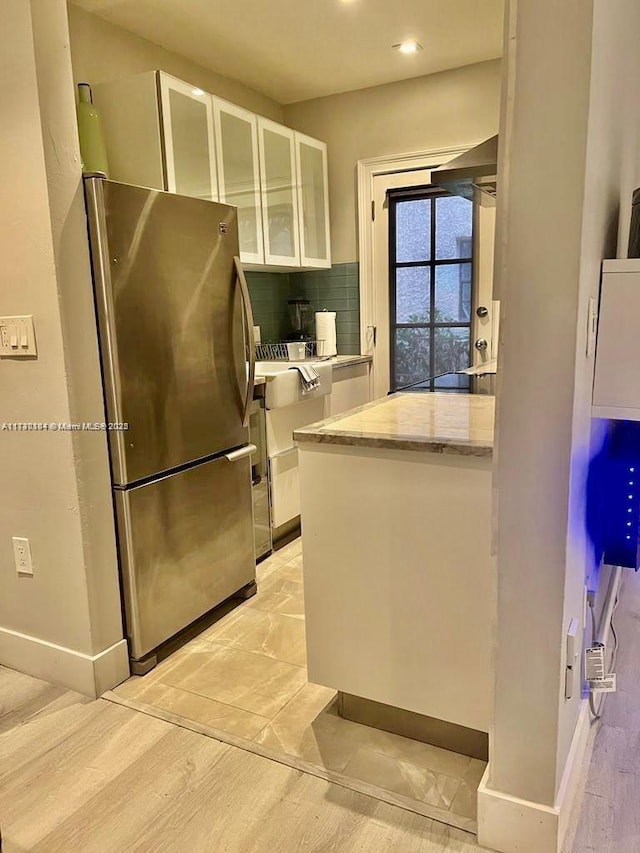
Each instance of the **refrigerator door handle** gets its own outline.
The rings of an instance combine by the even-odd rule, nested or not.
[[[249,444],[244,447],[223,455],[229,462],[237,462],[250,456],[257,452],[257,446],[253,444]]]
[[[240,259],[237,255],[234,260],[236,272],[236,280],[239,286],[244,309],[243,316],[246,328],[246,338],[249,350],[246,393],[244,398],[242,423],[244,428],[249,426],[250,406],[252,401],[255,376],[256,359],[255,354],[255,342],[253,330],[253,316],[248,286]]]

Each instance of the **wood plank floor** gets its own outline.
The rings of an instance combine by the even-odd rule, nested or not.
[[[618,692],[607,697],[595,736],[593,752],[582,800],[577,809],[579,817],[574,839],[569,838],[565,850],[575,853],[639,853],[640,849],[640,575],[625,571],[619,605],[615,615],[615,623],[619,637],[619,649],[617,658]]]
[[[352,853],[478,853],[475,836],[187,729],[102,699],[96,701],[0,667],[0,825],[3,836],[3,853],[107,853],[161,853],[272,853]],[[640,576],[625,572],[624,588],[616,618],[620,642],[617,667],[619,691],[607,699],[601,723],[596,731],[594,750],[581,803],[577,803],[577,828],[565,845],[565,853],[640,853]]]
[[[344,719],[337,714],[337,691],[307,681],[302,544],[299,537],[257,565],[258,595],[230,610],[224,609],[216,620],[143,677],[133,677],[106,696],[113,701],[204,734],[370,796],[475,834],[477,830],[477,789],[487,764],[463,755]]]
[[[471,835],[175,725],[104,700],[91,700],[0,667],[0,824],[3,836],[3,853],[81,853],[161,851],[165,853],[252,853],[260,851],[320,852],[479,853]]]

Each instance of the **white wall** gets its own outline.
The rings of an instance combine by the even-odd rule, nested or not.
[[[593,359],[585,359],[588,299],[598,297],[601,259],[615,257],[626,257],[632,192],[640,183],[640,105],[637,83],[640,78],[640,55],[638,48],[640,33],[640,4],[635,0],[619,0],[615,3],[594,0],[590,93],[585,172],[576,345],[575,392],[572,432],[572,455],[567,556],[567,580],[564,605],[565,625],[581,604],[585,570],[585,553],[589,556],[589,547],[584,533],[586,461],[602,439],[602,423],[591,429],[590,409],[593,379]],[[560,726],[557,773],[559,777],[564,766],[574,728],[575,715],[566,711],[560,702]],[[602,591],[606,591],[607,577],[603,577]],[[587,574],[594,568],[587,562]]]
[[[553,0],[518,0],[513,129],[508,145],[510,162],[509,196],[500,198],[499,216],[507,218],[508,240],[502,295],[502,329],[498,421],[498,575],[497,692],[491,763],[491,787],[531,801],[552,805],[555,801],[560,677],[561,668],[569,486],[571,455],[579,275],[590,70],[591,18],[588,1],[572,0],[558,7]],[[540,63],[540,45],[545,44],[545,61]],[[574,699],[568,711],[574,717],[577,703]]]
[[[636,159],[640,105],[637,95],[640,8],[635,0],[566,0],[516,0],[509,5],[517,14],[515,41],[508,45],[514,67],[512,121],[507,138],[502,140],[509,179],[507,188],[500,187],[499,218],[509,237],[502,258],[501,361],[499,379],[497,488],[498,492],[498,606],[496,706],[488,788],[548,807],[556,806],[580,707],[580,695],[564,700],[565,636],[571,617],[582,620],[584,578],[592,572],[584,530],[583,485],[592,442],[590,413],[593,360],[585,355],[587,298],[598,294],[601,258],[615,255],[618,205],[627,217],[631,189],[640,182]],[[481,825],[480,841],[489,845],[493,839]],[[537,850],[530,840],[518,850]]]
[[[38,352],[37,360],[0,360],[1,421],[8,422],[66,422],[103,420],[103,412],[84,212],[65,3],[61,0],[6,0],[0,7],[0,192],[0,255],[4,263],[0,284],[0,314],[34,314]],[[94,657],[123,639],[106,442],[104,433],[5,432],[0,432],[0,465],[6,484],[0,516],[0,662],[61,682],[83,687],[74,676],[67,680],[66,660],[88,672]],[[16,535],[30,538],[34,564],[34,578],[16,576],[10,538]]]
[[[495,134],[498,130],[501,80],[500,59],[462,68],[371,88],[288,105],[283,110],[286,125],[326,141],[328,148],[332,251],[334,264],[357,260],[356,233],[356,164],[358,160],[377,156],[433,150],[475,144]]]
[[[257,113],[278,121],[283,120],[283,107],[270,98],[236,81],[211,71],[134,34],[108,22],[70,3],[68,9],[74,77],[77,82],[84,81],[96,83],[124,77],[151,70],[161,69],[185,81]],[[231,14],[233,7],[232,3],[228,8]]]

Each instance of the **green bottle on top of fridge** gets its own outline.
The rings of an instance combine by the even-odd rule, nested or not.
[[[82,170],[84,174],[101,175],[108,178],[108,162],[100,115],[93,103],[91,88],[88,83],[78,83],[79,97],[77,108],[77,113],[80,147],[82,162]]]

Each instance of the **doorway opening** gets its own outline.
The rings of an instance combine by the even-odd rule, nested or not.
[[[493,393],[491,372],[495,373],[497,350],[499,303],[493,300],[493,271],[495,228],[495,206],[472,202],[447,194],[432,184],[432,170],[467,149],[451,149],[361,160],[358,164],[359,255],[362,352],[372,356],[371,397],[376,400],[403,386],[417,381],[426,390]],[[415,281],[422,278],[425,283],[417,309],[418,321],[407,320],[403,300],[408,281],[413,281],[413,298],[418,299]],[[396,215],[396,229],[406,211],[406,220],[416,219],[413,235],[403,238],[392,233],[391,217]],[[442,373],[474,367],[470,387],[465,376],[440,377]],[[398,251],[398,239],[409,242]],[[422,349],[411,346],[418,339]],[[397,348],[398,364],[391,349]]]

